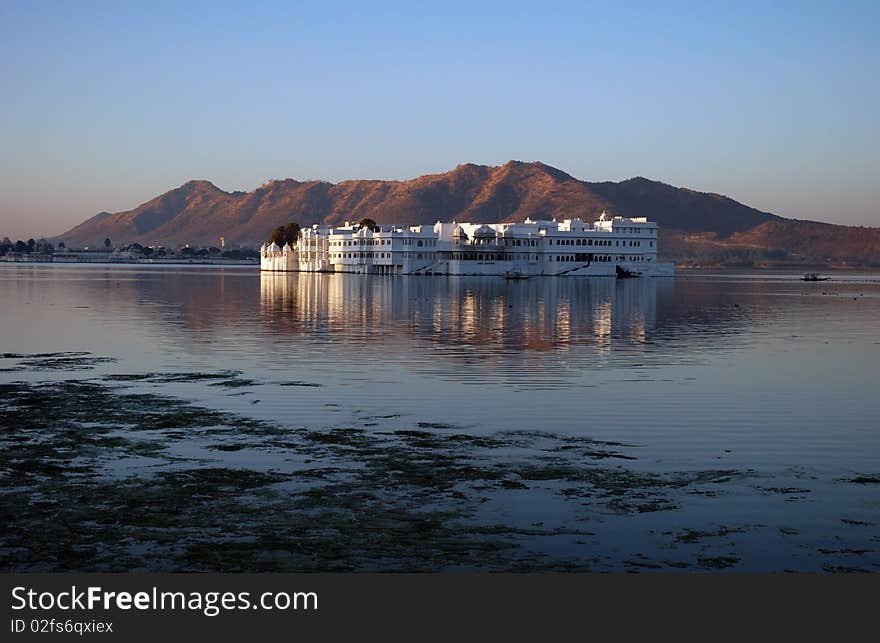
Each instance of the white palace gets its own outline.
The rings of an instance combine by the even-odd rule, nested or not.
[[[380,224],[374,229],[347,223],[340,227],[321,224],[302,229],[296,246],[270,244],[261,246],[261,270],[273,272],[342,272],[391,275],[479,275],[523,278],[536,276],[671,276],[675,270],[672,263],[657,263],[657,225],[644,218],[607,217],[604,212],[597,221],[590,223],[575,219],[486,224],[437,222],[433,225],[402,226]]]

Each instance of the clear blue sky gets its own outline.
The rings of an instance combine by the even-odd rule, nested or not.
[[[128,209],[191,178],[207,178],[226,190],[252,189],[270,178],[404,178],[447,170],[464,161],[498,165],[510,159],[541,160],[586,180],[618,180],[638,175],[729,196],[783,216],[880,226],[880,2],[704,2],[682,3],[553,2],[443,3],[442,7],[423,7],[418,3],[249,2],[245,3],[0,2],[0,9],[0,234],[21,237],[55,234],[97,212]]]

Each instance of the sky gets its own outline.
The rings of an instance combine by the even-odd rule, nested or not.
[[[543,161],[583,180],[620,180],[638,175],[729,197],[783,216],[857,225],[880,225],[880,2],[518,2],[370,3],[300,2],[52,2],[0,0],[0,237],[23,238],[56,235],[100,211],[124,211],[191,179],[206,179],[227,190],[251,190],[270,179],[405,179],[448,170],[465,161],[498,166],[508,160]]]

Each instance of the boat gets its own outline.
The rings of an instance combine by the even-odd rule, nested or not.
[[[624,268],[617,264],[616,269],[616,275],[618,279],[631,278],[635,278],[640,276],[640,273]]]
[[[518,271],[506,270],[503,276],[505,279],[512,280],[520,280],[529,279],[531,275],[525,275]]]
[[[818,273],[813,272],[809,272],[804,274],[801,280],[813,282],[824,281],[830,280],[830,277],[822,276]]]

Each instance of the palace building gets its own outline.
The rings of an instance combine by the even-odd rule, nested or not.
[[[271,244],[261,246],[261,270],[277,272],[341,272],[389,275],[479,275],[523,278],[541,276],[671,276],[675,270],[673,264],[657,262],[657,224],[641,218],[607,217],[604,212],[594,223],[575,219],[486,224],[437,222],[433,225],[406,226],[386,224],[370,228],[346,223],[342,226],[316,225],[303,229],[295,246]]]

